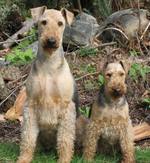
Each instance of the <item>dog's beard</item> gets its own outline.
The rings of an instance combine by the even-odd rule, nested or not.
[[[111,91],[111,96],[115,98],[118,98],[124,95],[124,93],[122,92],[115,91]]]
[[[112,87],[108,88],[108,91],[112,98],[119,98],[126,94],[126,86],[119,86],[121,87],[112,88],[114,87],[110,88]]]
[[[50,50],[55,50],[59,48],[59,44],[57,43],[53,45],[50,45],[46,42],[44,42],[43,45],[43,49]]]

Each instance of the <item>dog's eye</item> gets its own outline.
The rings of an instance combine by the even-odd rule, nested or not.
[[[48,23],[46,22],[48,21],[45,20],[41,21],[42,26],[43,25],[46,25]]]
[[[118,75],[123,76],[124,76],[124,73],[122,72]]]
[[[58,26],[62,26],[63,24],[62,20],[61,22],[60,20],[58,23]]]
[[[107,73],[106,76],[107,77],[109,78],[113,75],[111,73]]]

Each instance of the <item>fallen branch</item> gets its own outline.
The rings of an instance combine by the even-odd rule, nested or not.
[[[76,2],[78,3],[78,7],[81,14],[82,10],[81,1],[79,0]]]
[[[99,71],[97,72],[86,74],[80,77],[75,79],[77,81],[82,79],[88,76],[94,75],[100,73]]]
[[[134,128],[134,132],[135,138],[134,136],[134,141],[138,141],[148,138],[150,138],[150,125],[149,124],[144,122],[144,123],[141,124],[134,127],[133,130]]]
[[[140,38],[140,40],[142,40],[149,27],[150,26],[150,22],[149,22],[144,31]]]
[[[15,88],[13,90],[1,103],[0,104],[1,107],[3,103],[8,100],[8,98],[12,96],[12,94],[16,92],[18,89],[20,87],[25,84],[25,80],[24,82]]]
[[[120,29],[115,27],[110,27],[103,29],[103,30],[100,35],[105,31],[110,30],[114,30],[120,32],[129,42],[129,39],[127,35]]]
[[[16,43],[16,44],[20,44],[18,42],[16,42],[16,40],[12,38],[10,35],[8,35],[7,33],[3,32],[3,34],[5,34],[9,39],[6,40],[9,40],[10,39],[10,40],[13,40],[11,41],[12,42]],[[7,41],[6,42],[7,42]],[[9,41],[8,42],[9,42]]]
[[[20,42],[25,40],[29,38],[31,38],[35,35],[30,35],[28,36],[27,36],[21,39],[14,40],[14,38],[11,42],[10,39],[8,42],[7,40],[2,42],[0,42],[0,46],[1,45],[9,43],[17,43],[18,44]]]
[[[8,81],[9,79],[10,82],[8,83],[12,84],[17,82],[27,77],[29,75],[27,74],[24,75],[19,78],[15,80],[13,80],[11,81],[12,80],[4,77],[3,79]]]
[[[130,60],[131,63],[146,63],[150,62],[150,58],[143,59],[139,59],[135,57],[131,57],[127,60]]]
[[[99,48],[107,46],[116,45],[118,43],[116,42],[112,42],[108,43],[104,43],[97,46],[95,46],[95,48]]]
[[[24,33],[29,31],[34,24],[34,22],[31,18],[30,20],[27,20],[23,23],[24,25],[20,30],[13,35],[9,37],[6,41],[7,42],[3,44],[3,48],[7,48],[11,47],[14,43],[19,43],[15,40],[18,40],[18,35],[23,35]]]
[[[21,116],[23,111],[23,107],[25,103],[26,97],[26,90],[24,87],[19,93],[19,95],[18,95],[16,100],[13,106],[13,107],[10,108],[6,113],[4,117],[5,117],[5,119],[13,120],[20,119],[20,115]]]

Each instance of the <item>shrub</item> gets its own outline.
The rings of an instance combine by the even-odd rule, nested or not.
[[[34,53],[33,55],[32,49],[28,48],[30,49],[27,49],[28,46],[36,40],[37,40],[36,31],[33,27],[28,33],[29,36],[33,36],[30,38],[30,37],[27,39],[21,42],[19,45],[12,49],[12,51],[7,55],[6,55],[5,59],[11,63],[17,65],[23,65],[29,63],[34,59],[35,55]]]
[[[84,47],[80,48],[77,52],[81,57],[90,56],[95,56],[97,54],[98,50],[99,49],[88,47]]]
[[[86,107],[79,108],[80,113],[85,116],[88,117],[89,117],[90,113],[90,107],[88,106],[84,106]]]
[[[26,14],[26,12],[23,1],[21,0],[11,0],[4,1],[6,0],[1,0],[0,3],[0,17],[1,15],[0,22],[0,41],[7,39],[7,38],[6,34],[11,35],[18,31],[22,26],[22,22],[24,21],[24,18]]]
[[[103,75],[100,74],[98,77],[98,84],[101,88],[102,85],[104,85],[105,80]]]
[[[135,81],[137,81],[137,80],[140,76],[144,81],[146,78],[146,76],[149,72],[150,74],[150,66],[143,65],[136,63],[134,64],[132,64],[132,65],[129,72],[129,76]]]
[[[31,62],[33,59],[35,55],[33,54],[32,49],[28,49],[25,51],[21,51],[21,50],[17,48],[18,49],[16,49],[6,56],[6,60],[15,65],[23,65]]]

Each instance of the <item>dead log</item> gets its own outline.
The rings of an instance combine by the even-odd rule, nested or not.
[[[134,127],[134,136],[135,134],[134,140],[135,142],[138,141],[148,138],[150,138],[150,125],[149,124],[144,122],[144,123],[138,125]]]
[[[24,87],[20,92],[13,106],[13,107],[10,108],[6,113],[4,117],[5,119],[12,120],[17,120],[18,119],[19,121],[21,114],[22,116],[23,109],[24,103],[25,105],[26,95],[26,90]]]
[[[17,32],[13,35],[9,37],[6,41],[5,40],[2,47],[5,48],[3,49],[9,48],[16,43],[18,43],[17,39],[18,41],[18,36],[20,36],[24,35],[24,33],[28,32],[34,24],[34,21],[32,19],[28,19],[30,20],[27,20],[23,23],[23,27]]]
[[[3,114],[0,114],[0,122],[5,122],[7,120],[5,119]]]

